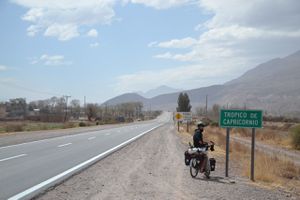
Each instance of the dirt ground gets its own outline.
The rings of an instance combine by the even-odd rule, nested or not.
[[[189,167],[184,165],[184,152],[187,148],[186,142],[190,139],[190,136],[178,134],[172,123],[170,123],[147,134],[141,138],[109,156],[103,159],[87,169],[65,181],[61,184],[36,197],[36,199],[43,200],[57,199],[55,200],[72,199],[78,200],[87,199],[95,200],[102,199],[171,199],[186,199],[191,200],[219,199],[217,200],[230,199],[281,199],[300,199],[300,197],[278,189],[263,188],[243,178],[238,177],[236,171],[234,160],[230,165],[230,179],[224,178],[224,160],[223,155],[212,152],[211,156],[216,158],[217,162],[216,171],[211,173],[211,179],[207,179],[201,174],[196,178],[192,178],[189,173]]]

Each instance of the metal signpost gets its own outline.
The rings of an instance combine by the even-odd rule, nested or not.
[[[176,121],[177,119],[178,127],[178,132],[179,130],[179,126],[180,122],[188,123],[187,124],[187,133],[188,131],[188,126],[190,121],[191,123],[192,119],[192,112],[176,112],[175,115]]]
[[[183,117],[180,113],[177,113],[176,112],[175,117],[177,121],[178,130],[179,132],[179,125],[181,120],[182,122]]]
[[[226,161],[225,172],[225,176],[228,177],[229,155],[229,146],[230,128],[252,128],[252,134],[251,155],[251,180],[254,181],[254,164],[255,142],[255,128],[262,128],[262,110],[237,110],[225,109],[221,109],[220,112],[219,122],[220,126],[227,129],[226,132]]]

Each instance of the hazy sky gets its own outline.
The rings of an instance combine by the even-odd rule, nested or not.
[[[28,100],[43,99],[53,96],[69,95],[82,101],[85,95],[89,102],[102,102],[117,95],[127,92],[149,90],[161,85],[167,85],[174,88],[187,89],[197,88],[214,84],[220,84],[237,77],[249,69],[260,63],[276,57],[283,57],[300,49],[300,0],[294,0],[175,0],[38,0],[0,0],[0,100],[18,97],[24,97]]]

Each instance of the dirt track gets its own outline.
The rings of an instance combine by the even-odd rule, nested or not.
[[[121,150],[102,160],[81,173],[76,175],[39,197],[38,199],[76,199],[80,200],[85,199],[140,199],[198,199],[269,199],[299,199],[284,191],[265,189],[261,188],[250,183],[248,180],[236,177],[231,177],[235,182],[233,183],[223,177],[224,173],[224,162],[222,157],[215,155],[217,162],[217,167],[216,172],[213,172],[210,180],[205,179],[201,173],[196,179],[191,178],[188,167],[184,165],[183,156],[186,146],[182,142],[183,138],[177,134],[172,124],[168,124],[144,136],[140,139],[132,143]],[[235,176],[233,164],[229,175]]]
[[[300,155],[299,151],[295,150],[291,150],[285,149],[281,147],[269,145],[259,141],[256,141],[255,143],[256,147],[255,145],[256,150],[259,150],[272,156],[273,155],[282,156],[299,166],[300,166]],[[235,136],[231,136],[232,140],[236,142],[238,142],[250,148],[251,148],[251,140],[247,138],[243,138]]]

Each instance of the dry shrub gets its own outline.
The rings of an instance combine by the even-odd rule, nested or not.
[[[285,132],[280,131],[276,130],[272,130],[268,128],[264,129],[262,129],[258,130],[256,135],[256,139],[263,142],[274,145],[278,145],[287,148],[285,147],[290,148],[291,146],[291,139],[287,133]]]
[[[280,163],[281,168],[278,171],[278,175],[284,178],[291,179],[296,178],[294,179],[300,178],[300,168],[298,167],[292,162],[288,160],[278,160]]]
[[[258,129],[256,131],[256,140],[266,143],[274,145],[279,145],[283,147],[290,147],[290,142],[288,136],[288,134],[278,129],[271,129],[269,126],[268,128]],[[251,137],[252,133],[251,134],[251,129],[233,129],[233,133],[241,137]]]
[[[79,125],[79,127],[83,127],[87,126],[87,124],[83,122],[80,122]]]
[[[276,169],[277,167],[274,162],[274,161],[278,159],[275,157],[266,156],[265,154],[258,154],[256,151],[255,164],[255,179],[258,180],[271,183],[272,182],[276,182],[277,179],[276,174]],[[248,172],[248,176],[250,177],[250,161],[249,159],[249,164],[247,170],[245,168],[244,170]]]
[[[40,127],[41,130],[47,130],[51,129],[51,127],[45,123],[46,124],[41,124]]]
[[[271,130],[266,129],[264,130],[258,130],[256,134],[256,139],[260,140],[261,141],[268,141],[272,140],[273,141],[277,141],[281,139],[281,135],[280,137],[278,134]]]
[[[291,123],[286,123],[279,129],[283,131],[287,131],[295,124]]]
[[[294,179],[299,179],[300,177],[300,172],[299,167],[298,167],[292,162],[283,158],[280,158],[276,156],[271,156],[267,155],[264,153],[258,151],[256,152],[255,161],[255,179],[258,180],[265,182],[272,183],[284,183],[286,179],[287,180]],[[251,177],[250,176],[250,159],[246,160],[244,160],[243,176],[244,175]]]
[[[76,123],[68,122],[63,124],[63,129],[72,128],[76,127],[78,125]]]
[[[237,154],[243,155],[244,157],[244,154],[248,154],[250,152],[248,147],[247,147],[240,143],[236,142],[231,142],[230,148],[231,150],[231,152],[233,152]]]
[[[294,148],[300,150],[300,125],[297,126],[296,126],[291,130],[290,134],[291,142]]]
[[[236,128],[231,131],[235,134],[237,134],[242,137],[251,137],[251,133],[248,129],[242,128]]]
[[[24,130],[24,124],[7,124],[5,127],[5,131],[8,132],[19,132]]]

